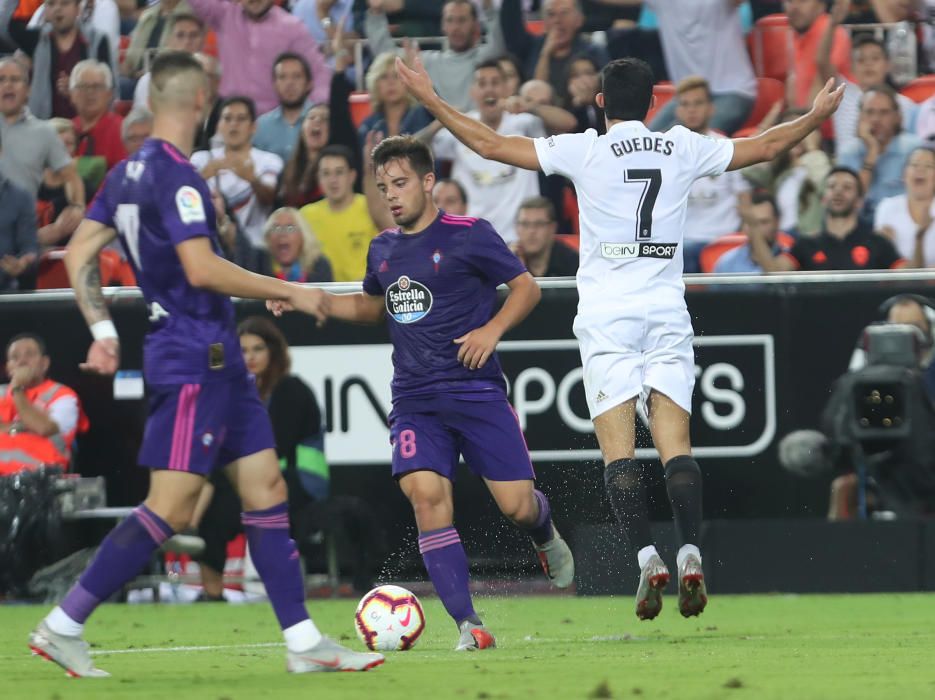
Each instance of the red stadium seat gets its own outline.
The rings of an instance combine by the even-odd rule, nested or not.
[[[359,128],[362,123],[372,112],[369,93],[363,92],[350,94],[349,103],[352,120],[355,126]]]
[[[212,30],[208,30],[205,35],[205,39],[203,53],[214,57],[218,57],[218,45],[216,32]]]
[[[118,58],[118,65],[122,65],[124,61],[126,53],[130,43],[131,37],[128,35],[121,35],[119,39]]]
[[[935,75],[931,74],[920,76],[910,82],[900,90],[900,93],[917,103],[923,102],[935,93]]]
[[[71,286],[64,263],[65,248],[56,248],[47,251],[40,256],[37,280],[37,289],[66,289]],[[101,279],[102,286],[135,286],[135,280],[128,264],[124,262],[116,251],[111,249],[103,249],[99,256]]]
[[[767,77],[781,81],[785,81],[792,59],[793,48],[792,43],[792,31],[788,24],[788,20],[785,14],[780,13],[765,16],[759,19],[748,36],[747,42],[756,75],[760,77]]]
[[[644,121],[648,125],[659,111],[675,96],[675,86],[669,81],[657,83],[653,88],[653,95],[655,98],[655,103],[651,108]]]
[[[754,105],[748,118],[742,128],[745,129],[755,127],[761,122],[775,103],[784,101],[785,95],[785,84],[778,80],[771,78],[761,77],[757,79],[758,85],[757,96]]]
[[[554,238],[559,242],[576,251],[579,251],[580,245],[580,237],[577,235],[559,234]]]
[[[562,207],[564,218],[570,222],[572,229],[572,234],[576,239],[580,234],[579,211],[576,192],[572,186],[569,184],[563,188],[562,199]]]
[[[544,20],[540,19],[530,19],[525,22],[526,31],[530,34],[536,36],[541,36],[545,33]]]
[[[741,232],[736,232],[719,237],[702,249],[699,261],[701,273],[712,273],[719,258],[729,251],[747,243],[747,235]],[[787,248],[791,248],[795,241],[792,237],[785,233],[779,232],[777,237],[778,243]]]
[[[133,100],[119,100],[114,103],[113,108],[114,112],[124,118],[131,110],[134,104]]]

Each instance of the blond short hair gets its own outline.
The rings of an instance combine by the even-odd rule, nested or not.
[[[700,76],[690,76],[683,79],[677,83],[676,88],[675,95],[680,96],[687,92],[698,89],[704,89],[708,99],[711,100],[712,96],[710,85],[706,79]]]
[[[308,271],[312,269],[322,255],[321,246],[319,241],[300,212],[295,207],[280,207],[272,212],[265,222],[263,230],[264,240],[268,244],[269,235],[277,217],[285,213],[291,216],[302,236],[302,249],[299,256],[299,260],[303,270]]]
[[[392,52],[384,52],[375,57],[366,73],[365,81],[366,87],[370,97],[371,107],[373,112],[379,112],[383,110],[383,105],[378,93],[377,86],[377,81],[389,71],[395,71],[395,64],[396,54]],[[414,104],[416,102],[414,97],[407,92],[410,104]]]

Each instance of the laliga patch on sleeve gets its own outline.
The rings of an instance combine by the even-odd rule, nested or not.
[[[182,186],[177,192],[175,198],[176,205],[182,223],[187,224],[207,221],[201,195],[194,187],[188,186]]]

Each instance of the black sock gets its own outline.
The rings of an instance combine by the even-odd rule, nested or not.
[[[686,544],[699,545],[702,516],[702,476],[698,463],[689,455],[673,457],[665,466],[665,477],[667,490],[679,539],[679,546]]]
[[[634,550],[638,552],[642,548],[653,544],[650,526],[644,480],[640,463],[632,459],[621,459],[607,464],[604,475],[607,493],[617,520],[623,528]]]

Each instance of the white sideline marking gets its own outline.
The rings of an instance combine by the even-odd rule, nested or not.
[[[158,647],[146,647],[127,649],[99,650],[94,650],[90,652],[92,656],[100,656],[116,654],[151,653],[171,653],[197,651],[210,651],[244,649],[252,649],[285,647],[284,642],[277,642],[275,643],[266,643],[223,645],[193,646]]]

